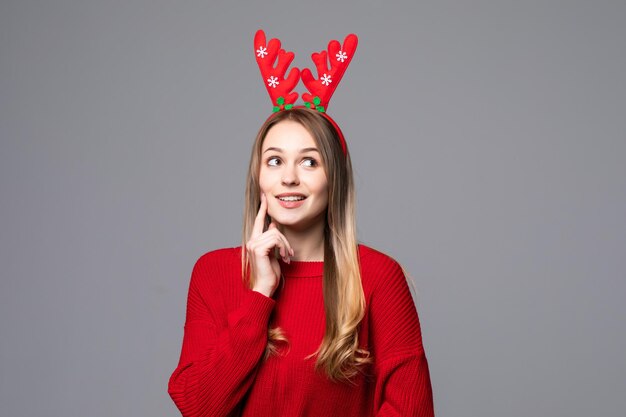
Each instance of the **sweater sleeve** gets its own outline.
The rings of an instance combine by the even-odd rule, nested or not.
[[[269,317],[276,301],[258,292],[246,289],[239,307],[227,314],[218,289],[211,283],[224,278],[224,272],[215,260],[207,259],[205,254],[205,260],[201,257],[194,266],[189,287],[182,351],[178,365],[169,379],[168,393],[184,417],[228,416],[237,406],[253,382],[258,368],[257,366],[266,348]]]
[[[423,347],[419,319],[405,276],[399,264],[391,258],[389,263],[380,271],[381,275],[370,301],[371,338],[374,352],[376,382],[374,404],[375,416],[380,417],[397,417],[401,416],[434,417],[433,396],[428,365]]]

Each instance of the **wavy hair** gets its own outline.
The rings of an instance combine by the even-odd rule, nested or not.
[[[326,325],[324,337],[317,351],[305,358],[317,356],[315,369],[324,371],[331,381],[352,382],[351,378],[363,370],[363,366],[374,361],[369,351],[359,348],[358,334],[361,321],[365,313],[365,299],[362,285],[359,265],[355,215],[355,191],[352,168],[349,152],[344,155],[339,139],[339,134],[330,121],[318,111],[305,108],[297,107],[292,109],[278,112],[269,117],[259,130],[252,149],[246,183],[241,259],[243,281],[250,288],[254,287],[254,277],[250,276],[250,267],[245,246],[250,238],[255,218],[260,206],[260,194],[259,177],[263,142],[270,129],[277,124],[287,120],[299,123],[312,135],[320,152],[328,184],[328,203],[324,233],[324,257],[323,294]],[[289,344],[281,328],[268,328],[268,341],[264,358],[279,354],[278,344]],[[270,220],[266,218],[266,229]]]

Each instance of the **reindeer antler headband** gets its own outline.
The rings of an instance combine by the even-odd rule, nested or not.
[[[337,124],[326,112],[329,101],[343,76],[357,48],[358,39],[356,35],[352,34],[347,35],[342,46],[337,40],[331,40],[328,45],[328,51],[325,50],[319,53],[313,53],[311,57],[316,66],[318,79],[315,79],[308,67],[301,71],[297,68],[293,67],[286,78],[288,68],[294,57],[294,53],[281,49],[281,41],[275,38],[266,43],[265,33],[259,29],[254,36],[254,49],[257,63],[259,67],[267,90],[274,106],[272,111],[276,112],[293,108],[299,94],[293,91],[300,78],[309,92],[302,94],[305,107],[317,110],[328,119],[338,132],[344,154],[346,154],[347,149],[343,135]]]

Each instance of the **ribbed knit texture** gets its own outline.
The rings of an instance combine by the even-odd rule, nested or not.
[[[200,257],[193,268],[189,290],[185,328],[180,360],[169,381],[168,392],[184,417],[233,416],[247,417],[260,416],[305,417],[434,416],[432,391],[428,365],[423,347],[418,316],[406,279],[399,264],[388,256],[364,245],[359,245],[362,280],[367,308],[359,333],[360,347],[370,350],[375,363],[353,379],[356,385],[330,382],[325,375],[314,370],[315,358],[303,359],[318,348],[324,335],[325,323],[322,286],[323,262],[292,261],[290,265],[279,261],[286,285],[281,284],[271,298],[244,287],[240,272],[240,247],[215,250]],[[290,342],[289,350],[282,349],[283,356],[273,356],[265,361],[263,356],[267,342],[268,327],[280,327]]]

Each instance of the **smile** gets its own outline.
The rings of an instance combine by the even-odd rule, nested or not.
[[[303,205],[306,198],[307,197],[299,196],[288,196],[284,197],[277,197],[279,203],[282,207],[290,209],[299,207]]]

